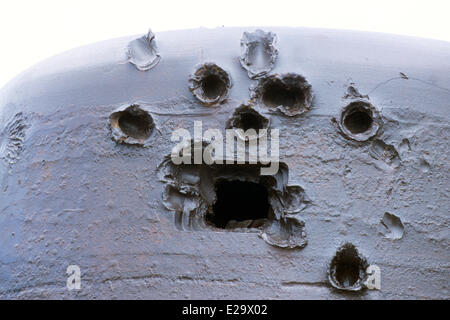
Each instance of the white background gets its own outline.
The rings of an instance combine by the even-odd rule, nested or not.
[[[0,87],[13,77],[28,67],[48,57],[69,49],[90,43],[122,36],[146,33],[150,26],[153,31],[173,30],[187,28],[226,26],[297,26],[361,30],[391,33],[431,38],[450,41],[450,0],[445,0],[378,0],[374,1],[354,0],[312,0],[308,1],[260,0],[255,1],[235,0],[210,1],[194,0],[176,1],[160,0],[156,1],[152,0],[143,1],[131,0],[116,1],[112,0],[1,0],[0,5]]]

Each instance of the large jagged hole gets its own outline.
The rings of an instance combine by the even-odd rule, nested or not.
[[[309,207],[310,201],[306,196],[303,188],[297,185],[289,185],[289,167],[284,163],[279,163],[278,173],[268,176],[260,174],[264,164],[224,164],[216,163],[209,165],[204,164],[200,165],[188,164],[177,165],[172,162],[172,155],[165,158],[158,168],[158,175],[161,181],[166,183],[162,196],[164,206],[172,212],[176,229],[181,230],[209,230],[231,232],[255,233],[267,243],[278,248],[293,249],[300,249],[307,245],[305,226],[301,212]],[[211,145],[204,144],[204,150]],[[196,143],[191,140],[191,148]]]
[[[361,289],[366,276],[367,261],[359,255],[357,250],[353,245],[348,243],[339,249],[332,261],[330,265],[330,279],[332,284],[339,289],[350,290],[356,291]]]
[[[233,180],[232,181],[224,180],[219,180],[216,184],[215,188],[216,192],[216,200],[212,208],[212,212],[206,215],[206,221],[218,228],[228,228],[238,224],[241,227],[253,228],[261,226],[268,217],[270,206],[268,198],[268,192],[265,186],[257,183]]]

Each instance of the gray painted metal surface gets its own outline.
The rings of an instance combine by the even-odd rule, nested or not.
[[[264,32],[242,35],[254,28],[220,28],[151,33],[137,41],[137,36],[116,39],[75,49],[48,59],[18,76],[0,91],[0,298],[160,298],[323,299],[449,299],[449,176],[450,43],[378,34],[296,28],[263,28],[271,38],[264,40]],[[295,186],[305,204],[296,216],[304,225],[295,230],[304,234],[307,244],[288,249],[266,240],[258,228],[220,229],[205,225],[191,229],[176,224],[176,214],[162,202],[167,183],[157,173],[174,145],[170,140],[172,130],[181,127],[192,130],[194,120],[202,120],[204,128],[225,129],[238,106],[252,103],[270,127],[280,129],[280,160],[289,170],[285,185]],[[272,75],[298,74],[311,86],[311,96],[304,99],[301,109],[289,110],[264,106],[264,97],[258,95],[258,84]],[[350,250],[357,250],[356,262],[360,264],[362,278],[367,265],[378,265],[381,275],[381,290],[369,290],[359,283],[348,290],[334,278],[346,243]],[[197,67],[207,62],[219,66],[231,79],[225,93],[216,99],[200,101],[190,92]],[[132,139],[118,131],[118,115],[131,105],[138,105],[153,121],[142,135]],[[369,112],[373,122],[369,131],[353,134],[346,112]],[[68,265],[79,265],[81,270],[81,290],[69,291],[66,287]],[[256,42],[263,57],[241,57],[258,49],[247,47]],[[355,102],[357,109],[350,111],[345,107]]]

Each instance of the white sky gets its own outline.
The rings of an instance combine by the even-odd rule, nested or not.
[[[206,0],[187,0],[183,1],[153,0],[142,1],[132,0],[119,1],[109,0],[5,0],[0,2],[0,38],[2,43],[0,53],[0,88],[13,77],[30,66],[48,57],[69,49],[94,42],[128,35],[144,33],[151,27],[153,31],[171,30],[202,27],[230,26],[297,26],[360,30],[382,32],[424,37],[450,41],[450,0],[378,0],[374,1],[354,0],[312,0],[308,1],[260,0],[224,0],[220,1]]]

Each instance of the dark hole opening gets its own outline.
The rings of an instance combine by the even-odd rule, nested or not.
[[[243,113],[242,112],[239,116],[238,127],[244,130],[245,131],[249,129],[253,129],[258,130],[263,129],[264,125],[264,122],[262,118],[258,115],[253,113],[247,112]]]
[[[288,86],[278,81],[274,81],[267,84],[264,88],[263,96],[263,100],[264,104],[270,107],[276,107],[281,105],[290,108],[302,103],[305,99],[303,91],[299,88]]]
[[[204,96],[208,99],[216,99],[216,98],[221,96],[225,93],[226,89],[226,84],[219,76],[212,74],[213,75],[208,75],[203,78],[201,84],[202,89]]]
[[[255,220],[251,223],[246,227],[257,227],[261,219],[268,219],[270,203],[269,205],[268,194],[266,187],[257,183],[238,181],[219,180],[216,184],[216,193],[217,199],[213,206],[213,212],[206,216],[206,221],[219,228],[226,228],[230,221],[240,221]]]
[[[145,139],[149,137],[151,133],[153,126],[153,121],[150,115],[142,111],[131,111],[127,110],[122,112],[118,120],[119,126],[123,133],[133,138],[138,139]]]
[[[371,126],[373,121],[371,116],[367,111],[363,110],[356,110],[352,112],[345,116],[344,123],[345,126],[351,133],[356,134],[365,132],[370,129]]]
[[[349,287],[354,285],[359,279],[361,264],[359,256],[354,248],[346,248],[337,259],[335,263],[335,278],[338,284],[344,287]]]

